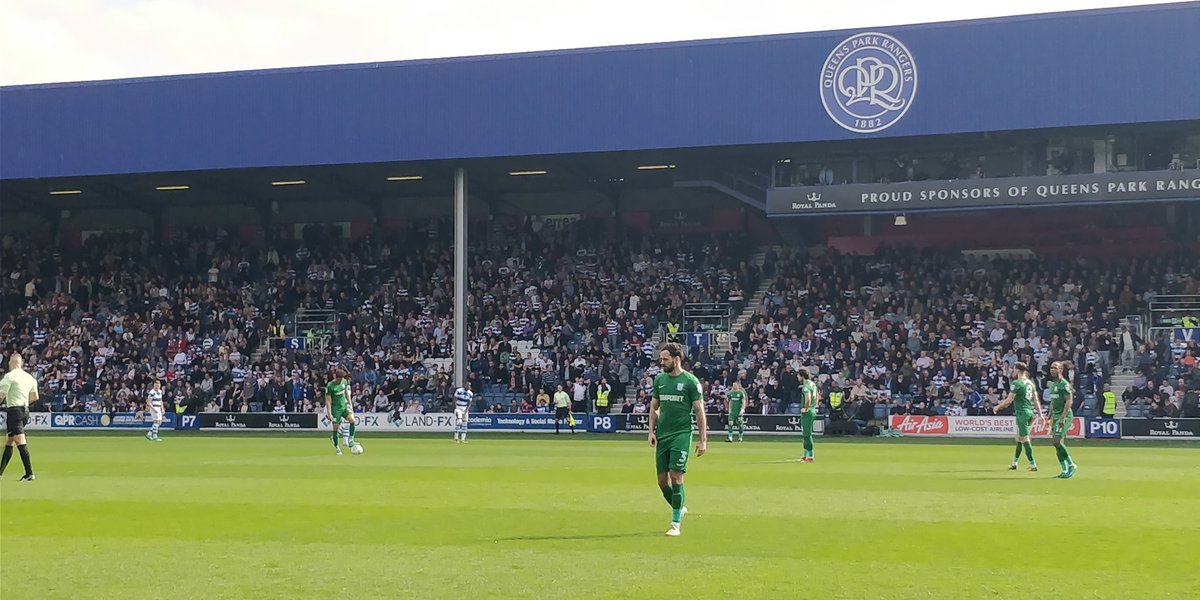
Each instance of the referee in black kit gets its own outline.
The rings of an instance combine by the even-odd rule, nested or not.
[[[24,428],[29,422],[28,407],[30,400],[38,401],[37,383],[34,377],[22,369],[23,359],[19,353],[14,352],[9,359],[9,370],[0,381],[0,401],[7,405],[6,413],[7,421],[7,437],[0,465],[0,477],[2,475],[12,457],[14,445],[19,452],[26,472],[20,481],[33,481],[35,477],[31,465],[30,456],[27,448]]]

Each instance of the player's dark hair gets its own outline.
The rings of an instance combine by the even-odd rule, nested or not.
[[[1016,362],[1013,367],[1018,371],[1024,373],[1028,373],[1028,366],[1023,362]]]
[[[810,373],[807,368],[801,367],[797,372],[798,377],[805,380],[810,379],[811,377]]]
[[[669,342],[664,344],[661,351],[666,351],[669,356],[676,358],[683,358],[684,354],[681,345],[675,342]]]

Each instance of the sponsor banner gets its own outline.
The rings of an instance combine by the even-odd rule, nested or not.
[[[51,419],[52,413],[40,412],[35,413],[28,413],[29,419],[29,423],[25,425],[25,430],[46,430],[52,428]],[[7,411],[0,408],[0,430],[4,430],[7,426]]]
[[[1185,419],[1156,418],[1152,419],[1133,419],[1128,418],[1120,420],[1121,434],[1123,438],[1145,439],[1165,439],[1200,440],[1200,419],[1189,418]]]
[[[592,433],[615,433],[617,426],[617,415],[605,414],[589,414],[586,420],[588,431]]]
[[[582,214],[575,214],[560,214],[536,216],[531,217],[530,220],[532,229],[536,232],[542,229],[559,230],[563,230],[582,219]]]
[[[1096,438],[1119,439],[1122,434],[1121,421],[1117,419],[1101,418],[1089,418],[1087,421],[1086,438]]]
[[[538,432],[553,431],[555,427],[555,418],[553,414],[537,413],[532,414],[520,413],[473,413],[469,415],[468,429],[474,431],[505,431]],[[573,413],[577,431],[587,431],[587,415],[583,413]],[[560,426],[566,430],[565,423]]]
[[[746,419],[746,431],[755,431],[765,433],[804,433],[804,428],[800,423],[800,415],[772,414],[747,414]],[[819,413],[816,420],[812,421],[812,435],[821,437],[824,432],[824,418]],[[721,425],[725,425],[725,419],[722,415],[720,419]],[[712,424],[714,416],[709,416],[708,423]]]
[[[745,418],[745,428],[747,432],[771,434],[786,434],[799,435],[803,433],[800,415],[769,415],[747,414]],[[620,417],[615,423],[616,431],[646,433],[649,429],[649,416],[645,414],[622,414],[613,416]],[[726,416],[719,414],[708,414],[707,418],[710,439],[726,431]],[[823,435],[825,428],[824,418],[819,418],[814,421],[813,429],[814,435]]]
[[[1189,343],[1200,343],[1200,328],[1188,328],[1180,327],[1174,329],[1173,334],[1174,339],[1176,342]]]
[[[185,414],[176,414],[174,428],[177,430],[196,430],[200,429],[200,417],[196,414]]]
[[[355,428],[360,431],[432,432],[452,432],[454,424],[454,413],[355,413],[358,423]],[[318,428],[327,429],[333,425],[325,414],[318,414]]]
[[[693,208],[685,210],[661,211],[652,211],[652,216],[655,228],[662,230],[669,230],[673,229],[680,230],[708,228],[712,220],[712,210],[707,208]]]
[[[889,419],[889,426],[906,435],[921,436],[980,437],[994,437],[1003,438],[1016,436],[1016,418],[1009,416],[929,416],[891,415]],[[1068,437],[1079,438],[1084,436],[1084,418],[1074,418],[1068,433]],[[1030,432],[1033,437],[1048,436],[1050,432],[1049,423],[1043,422],[1032,427]]]
[[[1015,417],[1001,416],[964,416],[962,417],[948,417],[949,423],[950,435],[954,437],[1015,437],[1017,432]],[[1031,436],[1036,437],[1048,436],[1050,432],[1050,425],[1048,420],[1032,424],[1030,432]],[[1084,427],[1084,418],[1074,418],[1068,433],[1068,437],[1075,438],[1083,437]]]
[[[907,415],[890,415],[889,420],[889,428],[900,431],[903,435],[924,436],[945,436],[950,434],[948,417],[942,416]]]
[[[230,430],[253,430],[257,429],[284,430],[316,429],[318,420],[316,413],[200,413],[200,428],[205,429]]]
[[[771,188],[767,194],[767,213],[771,216],[796,216],[838,213],[900,212],[927,209],[991,208],[998,206],[1023,206],[1077,204],[1081,205],[1133,201],[1194,199],[1200,197],[1200,175],[1195,171],[1167,171],[1080,174],[1076,175],[922,181],[884,184],[854,184]]]
[[[124,413],[50,413],[50,423],[52,428],[85,429],[130,428],[142,429],[147,428],[153,423],[149,412],[140,415],[136,413],[128,412]],[[175,427],[176,415],[172,413],[166,413],[163,418],[162,427],[170,429]]]
[[[645,432],[649,430],[649,414],[632,413],[630,414],[620,414],[621,420],[616,428],[620,431]]]

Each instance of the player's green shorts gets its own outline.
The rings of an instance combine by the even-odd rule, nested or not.
[[[664,473],[670,471],[676,471],[686,473],[692,438],[691,433],[675,435],[667,438],[658,438],[656,445],[656,459],[657,473]]]
[[[728,417],[732,423],[741,423],[744,419],[742,412],[742,404],[739,402],[732,402]]]
[[[348,420],[351,418],[352,414],[348,407],[344,405],[340,406],[335,405],[331,407],[331,417],[335,422],[339,420]]]
[[[1051,435],[1053,439],[1066,439],[1071,425],[1073,422],[1073,413],[1069,411],[1061,418],[1054,418],[1053,422]]]
[[[814,434],[815,409],[807,411],[801,414],[802,432],[806,435],[810,436]]]
[[[1031,411],[1022,411],[1015,414],[1016,424],[1018,437],[1025,437],[1029,435],[1032,421],[1034,417],[1034,413]]]

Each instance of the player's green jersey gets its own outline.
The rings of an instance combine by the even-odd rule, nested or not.
[[[1064,378],[1061,378],[1056,381],[1052,382],[1049,389],[1050,393],[1051,406],[1052,416],[1061,417],[1072,409],[1068,401],[1072,393],[1069,381]]]
[[[1033,412],[1035,399],[1038,392],[1032,381],[1028,379],[1015,379],[1012,383],[1012,390],[1015,398],[1014,405],[1015,412]]]
[[[806,407],[810,405],[815,409],[819,401],[817,387],[814,381],[807,379],[801,384],[802,400],[802,404]]]
[[[728,392],[728,398],[731,404],[730,411],[732,413],[740,413],[742,408],[745,404],[746,393],[742,390],[732,390]]]
[[[327,384],[326,393],[331,402],[332,409],[345,408],[348,402],[348,386],[345,380],[340,379],[331,381]]]
[[[689,372],[683,371],[676,376],[663,372],[655,377],[653,387],[653,398],[659,401],[659,409],[656,424],[655,435],[659,438],[691,434],[694,414],[693,403],[702,399],[702,386],[698,379]]]

